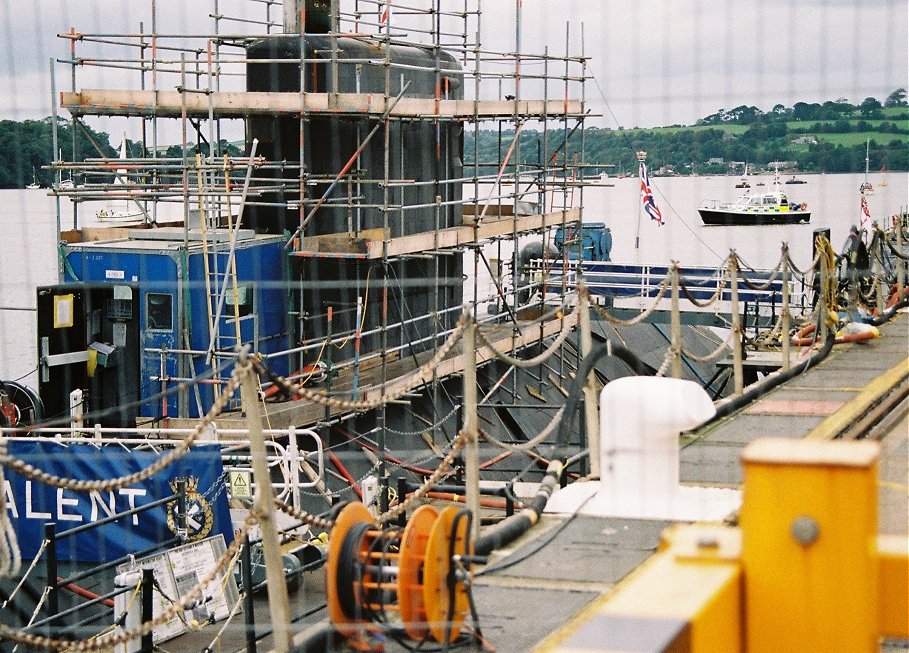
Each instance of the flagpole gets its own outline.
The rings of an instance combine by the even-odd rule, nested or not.
[[[643,171],[642,166],[645,165],[646,159],[646,151],[639,151],[636,153],[639,164],[639,176],[637,210],[637,220],[635,240],[635,246],[636,262],[640,262],[639,257],[639,244],[641,220],[642,202],[642,194],[641,185],[643,182]]]

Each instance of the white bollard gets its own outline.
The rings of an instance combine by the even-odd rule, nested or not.
[[[679,432],[701,424],[715,414],[715,408],[707,393],[697,384],[691,381],[669,378],[647,377],[624,377],[608,383],[600,394],[601,468],[600,494],[605,505],[616,514],[628,514],[643,517],[663,517],[675,501],[679,484]]]
[[[740,491],[730,489],[679,485],[680,433],[704,422],[715,414],[715,408],[707,393],[695,382],[679,379],[651,377],[626,377],[609,382],[600,394],[600,429],[601,441],[599,482],[576,482],[554,493],[544,510],[549,513],[575,513],[605,517],[692,521],[723,519],[740,505]]]

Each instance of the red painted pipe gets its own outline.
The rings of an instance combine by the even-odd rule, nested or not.
[[[70,583],[62,587],[62,589],[66,589],[71,592],[86,599],[93,600],[99,598],[99,595],[74,583]],[[106,599],[101,602],[107,607],[114,608],[114,601],[111,599]],[[64,579],[61,577],[57,577],[57,583],[61,582]]]
[[[337,456],[331,450],[327,450],[329,458],[338,471],[349,483],[358,497],[362,500],[362,492],[356,481]]]

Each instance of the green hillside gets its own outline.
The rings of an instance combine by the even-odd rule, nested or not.
[[[667,174],[718,174],[742,171],[746,161],[753,170],[771,167],[771,162],[785,162],[785,172],[864,172],[866,141],[869,145],[869,165],[871,169],[909,170],[909,110],[904,89],[897,89],[883,103],[871,97],[856,105],[841,100],[810,104],[800,102],[789,108],[779,104],[766,112],[750,105],[717,112],[698,121],[695,125],[640,129],[614,130],[594,127],[584,130],[584,161],[593,164],[613,164],[615,172],[636,173],[635,151],[647,150],[650,169]],[[510,144],[514,132],[468,133],[464,153],[469,160],[474,151],[473,140],[479,138],[480,163],[494,165]],[[532,165],[538,163],[542,154],[542,133],[524,129],[521,140],[520,162]],[[581,138],[576,132],[569,142],[568,157],[580,156]],[[553,131],[547,138],[550,154],[562,141],[561,132]]]

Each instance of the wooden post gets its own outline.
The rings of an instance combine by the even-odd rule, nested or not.
[[[278,653],[288,653],[292,647],[291,620],[288,593],[277,531],[274,519],[274,496],[270,479],[255,378],[245,352],[242,352],[238,364],[247,368],[241,382],[241,390],[248,423],[250,446],[256,489],[253,507],[260,527],[266,571],[268,599],[274,632],[274,650]]]
[[[672,361],[672,377],[677,379],[681,378],[681,365],[682,361],[681,354],[682,345],[681,336],[680,293],[680,269],[677,261],[673,261],[671,268],[671,342],[673,356]]]
[[[593,370],[585,381],[584,392],[585,421],[591,478],[600,479],[600,442],[597,395],[596,391]],[[581,347],[582,357],[586,357],[592,349],[592,340],[590,314],[590,300],[589,289],[585,286],[581,286],[579,294],[580,301],[579,308]],[[567,414],[564,418],[568,418]]]
[[[479,533],[480,515],[479,466],[478,441],[477,391],[476,368],[476,330],[477,326],[475,320],[471,320],[465,331],[464,342],[464,373],[463,377],[464,429],[466,440],[464,448],[464,457],[466,469],[466,504],[472,515],[472,538],[476,539]]]
[[[734,251],[730,255],[729,270],[730,274],[731,308],[733,359],[734,392],[736,396],[742,395],[744,386],[742,365],[743,361],[741,335],[742,337],[741,321],[739,312],[738,289],[738,276],[737,257]]]
[[[828,330],[828,314],[831,308],[827,302],[827,286],[834,281],[831,278],[835,271],[828,268],[828,256],[822,255],[820,261],[820,282],[818,285],[820,295],[819,318],[819,339],[822,344],[826,341]]]
[[[788,245],[784,244],[782,250],[782,257],[783,257],[781,274],[782,276],[782,304],[781,327],[782,349],[782,370],[787,372],[790,368],[790,307],[789,274]]]
[[[902,294],[906,279],[905,278],[906,262],[898,257],[896,261],[897,269],[897,297],[902,299]],[[895,225],[897,248],[901,255],[903,252],[903,213],[897,215],[897,222]]]

